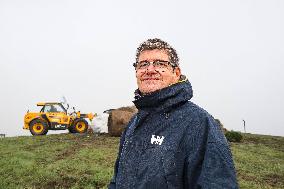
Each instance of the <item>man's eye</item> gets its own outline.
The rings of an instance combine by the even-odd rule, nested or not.
[[[167,62],[159,61],[155,61],[154,63],[156,66],[163,67],[167,67]]]
[[[139,68],[148,66],[148,62],[140,62],[138,65]]]

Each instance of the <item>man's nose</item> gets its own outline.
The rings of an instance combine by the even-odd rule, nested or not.
[[[156,72],[156,68],[152,65],[154,64],[150,64],[147,68],[147,72]]]

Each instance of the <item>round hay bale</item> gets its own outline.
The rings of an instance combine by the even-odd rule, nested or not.
[[[125,107],[121,107],[116,110],[119,110],[133,113],[137,113],[138,110],[137,109],[135,106],[129,106]]]
[[[215,119],[215,120],[220,127],[220,128],[223,132],[224,134],[228,131],[224,126],[219,119]]]
[[[137,111],[138,110],[134,107],[123,107],[113,110],[109,113],[108,122],[108,131],[111,137],[112,136],[121,136],[121,135],[128,123],[132,117]]]

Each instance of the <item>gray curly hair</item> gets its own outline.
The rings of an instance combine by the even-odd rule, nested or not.
[[[139,57],[141,53],[142,52],[146,50],[155,50],[153,49],[165,50],[169,57],[170,62],[174,65],[177,66],[179,65],[179,58],[177,53],[175,49],[166,42],[160,39],[156,38],[152,39],[149,39],[141,43],[137,49],[136,54],[136,62],[138,62]]]

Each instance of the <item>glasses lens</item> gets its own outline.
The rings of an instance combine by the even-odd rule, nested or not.
[[[153,62],[154,67],[159,68],[168,68],[166,67],[170,64],[168,63],[170,62],[166,61],[157,60]]]
[[[146,61],[140,61],[142,62],[138,62],[137,65],[137,69],[143,69],[147,68],[150,64],[150,62]]]

